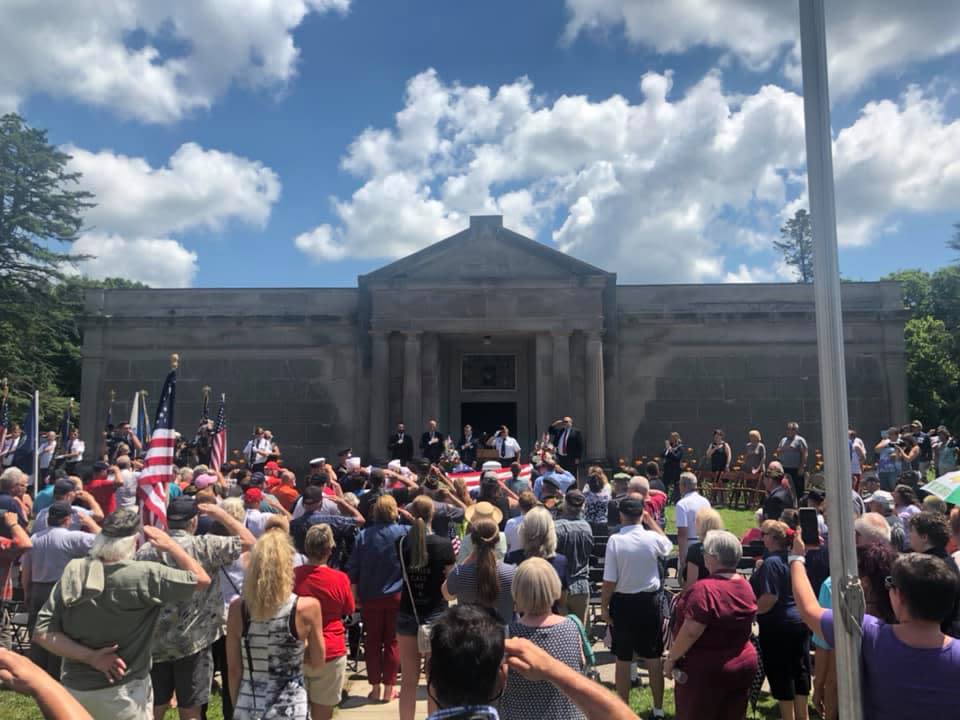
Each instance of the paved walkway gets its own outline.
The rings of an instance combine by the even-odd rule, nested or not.
[[[398,701],[386,703],[373,703],[366,698],[370,690],[370,686],[366,680],[364,664],[361,662],[356,673],[349,672],[345,686],[349,697],[341,705],[336,713],[336,718],[348,720],[392,720],[399,717]],[[614,657],[598,642],[594,646],[597,657],[597,668],[602,682],[614,684]],[[422,675],[418,691],[418,696],[416,716],[417,720],[423,720],[427,715],[427,699],[425,679]],[[644,687],[648,684],[645,677],[645,671],[640,671]]]

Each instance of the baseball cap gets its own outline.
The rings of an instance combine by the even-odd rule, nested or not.
[[[110,466],[106,462],[102,461],[96,461],[92,467],[93,471],[98,472],[102,472],[108,470]]]
[[[816,502],[821,502],[825,500],[825,492],[817,488],[811,488],[806,495],[806,500],[812,500]]]
[[[337,453],[338,457],[346,457],[351,455],[352,453],[352,448],[346,448],[341,450]]]
[[[629,483],[632,477],[629,473],[623,472],[618,472],[613,475],[613,480],[620,482],[625,482]]]
[[[129,537],[138,534],[141,530],[141,523],[139,511],[125,508],[116,511],[107,516],[102,526],[101,534],[107,537],[118,538]]]
[[[48,521],[59,522],[66,518],[71,516],[73,512],[73,508],[68,502],[58,501],[50,505],[48,512]]]
[[[252,474],[250,482],[251,486],[263,486],[266,478],[264,474],[260,472],[257,472]]]
[[[73,481],[66,478],[62,478],[55,481],[53,492],[54,498],[62,498],[71,492],[76,491],[76,486]]]
[[[578,488],[570,488],[565,495],[565,503],[574,507],[582,507],[585,502],[585,496]]]
[[[204,489],[216,483],[216,478],[214,475],[206,474],[202,474],[193,479],[193,484],[199,489]]]
[[[198,514],[197,504],[194,498],[185,496],[181,496],[173,499],[169,502],[167,510],[167,519],[173,521],[186,521],[191,519]]]
[[[628,517],[638,517],[642,515],[644,511],[644,503],[641,499],[633,497],[626,497],[619,502],[618,509],[620,513]]]
[[[864,503],[867,504],[874,502],[885,506],[891,509],[894,505],[894,500],[893,496],[890,492],[883,490],[878,490],[864,498]]]
[[[249,487],[244,493],[243,497],[246,502],[257,503],[261,502],[263,499],[263,493],[261,489],[257,487]]]

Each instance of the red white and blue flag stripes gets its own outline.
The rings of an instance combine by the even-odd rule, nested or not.
[[[139,497],[145,524],[166,528],[167,486],[173,479],[175,450],[174,409],[177,372],[173,369],[167,376],[161,394],[155,418],[153,432],[146,450],[143,470],[139,477]]]

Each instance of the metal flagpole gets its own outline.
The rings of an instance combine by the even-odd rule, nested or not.
[[[32,464],[34,492],[33,497],[36,498],[39,488],[38,486],[39,482],[39,391],[35,389],[33,398],[34,410],[32,421],[33,425],[33,459]]]
[[[849,449],[847,437],[848,421],[840,283],[838,261],[824,8],[824,0],[799,0],[808,188],[813,239],[814,280],[822,431],[827,482],[827,514],[830,569],[832,579],[838,690],[838,715],[845,720],[862,720],[862,709],[860,671],[861,624],[864,608],[864,599],[857,572]]]

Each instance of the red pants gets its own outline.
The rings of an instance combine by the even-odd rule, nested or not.
[[[399,667],[399,653],[396,632],[396,624],[400,601],[400,593],[392,595],[364,601],[361,610],[365,633],[365,657],[368,674],[368,680],[371,685],[395,685]]]

